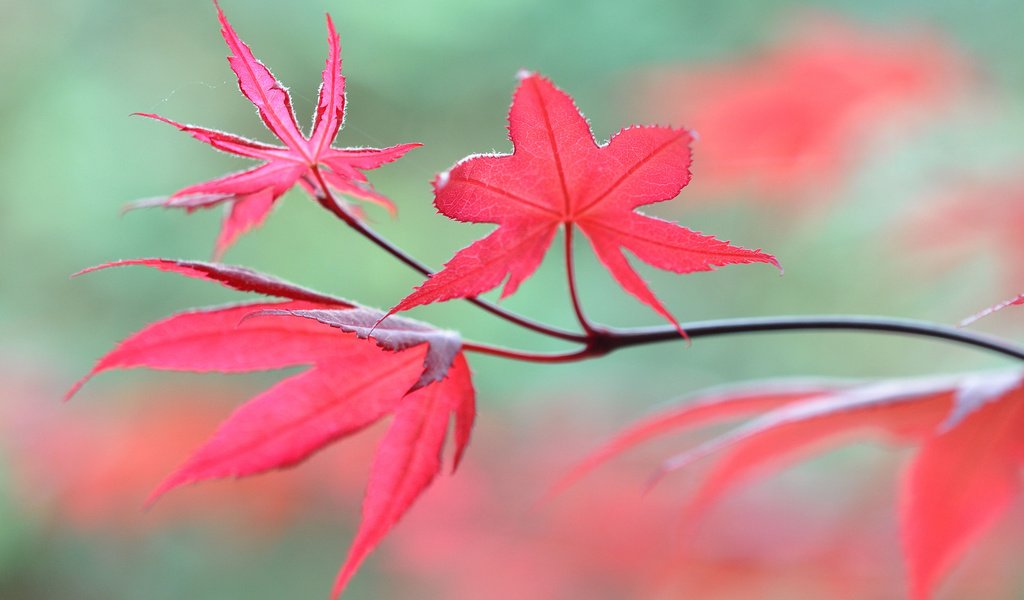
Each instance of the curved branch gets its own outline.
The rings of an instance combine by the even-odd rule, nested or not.
[[[1012,358],[1024,361],[1024,348],[996,337],[967,331],[953,327],[918,320],[872,316],[822,315],[818,316],[792,316],[743,318],[701,321],[681,324],[691,339],[723,335],[766,332],[803,331],[865,331],[891,333],[940,339],[987,350]],[[677,330],[673,326],[629,329],[609,329],[603,343],[609,351],[626,347],[681,339]]]

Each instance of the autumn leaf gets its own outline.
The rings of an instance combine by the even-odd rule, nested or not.
[[[470,374],[457,337],[434,332],[428,325],[402,318],[403,330],[387,329],[372,341],[365,339],[371,333],[303,317],[303,310],[312,315],[326,314],[345,325],[371,318],[375,320],[383,314],[240,267],[192,261],[141,259],[96,267],[143,265],[196,278],[216,281],[231,288],[286,298],[279,302],[258,302],[186,311],[149,325],[124,340],[67,393],[70,398],[92,377],[108,369],[144,367],[164,370],[242,372],[308,365],[308,369],[283,380],[245,403],[220,425],[211,438],[152,492],[148,502],[183,484],[224,477],[240,477],[295,465],[329,444],[352,435],[387,416],[394,415],[391,427],[378,449],[364,505],[364,517],[348,558],[342,567],[334,593],[338,595],[359,564],[437,475],[449,421],[455,420],[455,455],[453,465],[457,465],[468,443],[476,408]],[[276,318],[248,318],[260,313],[285,314]],[[341,313],[354,310],[359,318],[347,320]]]
[[[440,469],[441,454],[450,417],[456,416],[455,453],[454,465],[459,463],[468,441],[468,428],[472,423],[473,390],[464,356],[459,354],[446,379],[415,391],[404,399],[383,439],[373,465],[363,505],[363,518],[347,559],[335,582],[333,595],[339,595],[364,558],[432,481]]]
[[[548,493],[548,498],[560,493],[603,464],[633,447],[655,437],[695,426],[748,417],[802,399],[810,398],[825,393],[830,389],[825,382],[806,380],[795,380],[752,384],[749,391],[738,386],[731,386],[721,393],[707,392],[682,400],[678,408],[668,411],[660,411],[635,424],[573,466]]]
[[[448,264],[392,309],[393,313],[436,301],[476,296],[503,283],[502,298],[511,295],[537,268],[558,229],[564,226],[567,236],[577,227],[589,238],[596,255],[624,289],[678,327],[678,323],[629,264],[622,250],[626,249],[648,264],[678,273],[705,271],[729,264],[763,262],[779,266],[775,258],[758,250],[740,248],[669,222],[639,213],[637,207],[674,198],[690,179],[690,130],[651,126],[625,128],[604,145],[597,144],[583,115],[576,108],[572,99],[541,75],[524,74],[515,93],[509,117],[509,134],[515,150],[509,155],[478,155],[468,157],[434,180],[436,208],[457,221],[499,224],[496,231],[457,253]]]
[[[444,378],[461,347],[461,338],[457,332],[436,329],[424,323],[407,318],[392,316],[386,317],[384,311],[363,307],[340,310],[336,309],[273,311],[264,311],[255,315],[288,315],[311,319],[356,335],[362,339],[372,339],[383,348],[395,351],[404,350],[425,343],[429,344],[424,364],[424,372],[415,387],[418,388]]]
[[[248,46],[241,41],[217,4],[222,35],[231,52],[228,60],[243,95],[253,103],[264,124],[284,145],[271,145],[210,129],[179,123],[158,115],[146,113],[137,113],[169,124],[220,151],[265,162],[256,167],[183,188],[168,197],[141,201],[137,206],[161,206],[184,208],[189,211],[225,204],[227,211],[215,248],[218,257],[242,234],[263,222],[276,200],[297,183],[313,196],[323,196],[326,187],[342,194],[382,205],[394,214],[395,208],[391,201],[374,190],[362,171],[374,169],[397,159],[420,143],[402,144],[386,148],[332,148],[332,143],[343,124],[345,104],[345,81],[342,75],[339,39],[329,14],[327,18],[327,39],[329,48],[310,137],[304,136],[296,121],[288,91],[254,55]]]
[[[802,384],[788,388],[772,384],[761,394],[745,389],[656,414],[630,428],[581,463],[564,484],[575,480],[607,459],[655,436],[725,419],[739,418],[759,409],[767,411],[738,428],[665,461],[656,478],[689,465],[702,458],[716,457],[696,494],[687,504],[687,515],[691,520],[731,487],[795,459],[848,441],[853,434],[883,433],[889,438],[921,444],[904,478],[901,493],[901,522],[904,551],[909,568],[911,599],[926,600],[945,574],[1004,512],[1019,488],[1019,474],[1024,458],[1024,382],[1020,373],[999,373],[956,378],[950,377],[886,381],[857,385],[821,386],[817,391]]]
[[[167,272],[172,272],[188,277],[213,281],[235,290],[335,306],[354,307],[352,302],[308,289],[245,267],[200,261],[153,258],[144,258],[116,261],[84,269],[72,276],[78,276],[112,267],[133,266],[145,266]]]

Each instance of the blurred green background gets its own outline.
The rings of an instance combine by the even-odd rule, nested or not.
[[[827,15],[898,40],[910,30],[929,31],[967,60],[974,83],[939,113],[912,131],[885,125],[857,139],[868,148],[819,200],[796,205],[761,201],[755,193],[686,205],[686,196],[652,211],[748,247],[764,247],[787,267],[784,277],[761,265],[683,277],[641,268],[661,297],[682,320],[785,313],[877,313],[952,322],[1005,296],[997,248],[979,247],[948,263],[922,268],[922,252],[901,242],[904,223],[951,181],[1002,179],[1019,172],[1024,126],[1024,5],[1015,1],[720,2],[649,0],[631,2],[407,0],[284,3],[224,0],[224,11],[252,50],[291,90],[300,123],[308,124],[325,52],[323,13],[330,10],[341,36],[348,93],[347,119],[336,146],[379,146],[418,140],[425,146],[369,176],[400,207],[397,221],[370,207],[374,227],[429,264],[438,265],[488,228],[454,223],[434,213],[428,181],[468,153],[509,150],[504,119],[519,68],[538,70],[574,96],[600,140],[638,120],[668,122],[677,116],[636,96],[635,76],[649,69],[726,62],[786,41],[786,29],[809,12]],[[67,276],[83,267],[123,258],[151,256],[208,259],[219,224],[217,211],[191,214],[159,210],[118,212],[130,200],[159,195],[245,166],[164,125],[127,115],[138,110],[270,141],[251,107],[237,91],[211,4],[58,0],[35,3],[14,1],[3,5],[0,27],[0,120],[0,178],[5,188],[0,211],[0,372],[11,384],[0,387],[9,431],[18,413],[58,404],[61,393],[115,342],[144,324],[183,308],[223,302],[238,297],[216,286],[146,270],[115,270],[72,280]],[[312,512],[271,535],[204,519],[180,519],[145,532],[111,523],[82,529],[63,521],[53,497],[40,497],[19,478],[25,445],[8,444],[0,463],[0,598],[322,598],[352,531],[358,495]],[[705,340],[637,349],[584,365],[540,366],[473,357],[482,414],[512,430],[530,430],[557,414],[599,438],[655,404],[709,385],[761,377],[812,375],[878,377],[967,370],[1005,365],[997,358],[939,343],[872,336],[802,334]],[[420,279],[338,224],[298,191],[283,198],[264,227],[241,238],[224,259],[372,305],[392,306]],[[228,388],[216,401],[223,410],[278,376],[206,377],[120,372],[97,379],[69,406],[50,411],[57,421],[94,420],[155,401],[153,390],[167,403],[178,386]],[[509,327],[463,302],[422,308],[416,315],[480,340],[541,351],[561,349],[557,343]],[[657,316],[620,291],[588,252],[581,251],[579,268],[585,306],[599,320],[620,326],[658,324]],[[556,252],[505,306],[543,321],[573,326]],[[397,588],[381,572],[386,546],[355,581],[351,598],[389,597]],[[999,317],[980,327],[1020,338],[1020,319]],[[74,464],[81,449],[64,443],[62,461]],[[589,447],[566,448],[566,462]]]

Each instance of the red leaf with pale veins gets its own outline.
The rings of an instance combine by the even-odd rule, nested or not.
[[[231,52],[228,59],[231,68],[238,78],[238,86],[243,95],[253,103],[268,129],[295,152],[304,156],[308,145],[298,127],[288,91],[264,65],[256,59],[248,45],[242,42],[226,18],[219,5],[215,0],[222,35]]]
[[[671,434],[686,428],[742,418],[800,400],[828,393],[834,389],[834,384],[811,381],[781,381],[757,384],[748,390],[733,386],[720,394],[709,393],[703,394],[695,401],[682,403],[680,407],[658,412],[618,433],[614,438],[575,464],[552,488],[548,495],[559,493],[611,459],[645,442],[666,434]]]
[[[363,505],[362,521],[347,558],[337,577],[331,597],[339,596],[364,558],[430,484],[441,470],[441,454],[452,415],[459,417],[473,401],[468,368],[461,354],[446,379],[426,386],[408,395],[396,412],[394,420],[382,441],[375,459]],[[466,441],[457,421],[456,438],[456,461],[461,456]]]
[[[262,223],[277,200],[298,182],[313,196],[323,193],[316,183],[318,172],[335,191],[384,206],[393,214],[396,208],[388,199],[374,190],[361,171],[373,169],[400,157],[420,143],[402,144],[383,149],[367,148],[334,148],[330,146],[343,124],[345,104],[345,87],[341,69],[340,43],[331,18],[327,16],[328,54],[310,138],[305,137],[297,124],[288,91],[254,55],[233,29],[218,5],[217,9],[223,37],[231,52],[228,58],[230,67],[237,77],[240,92],[253,103],[267,128],[283,142],[284,146],[271,145],[210,129],[179,123],[155,114],[139,113],[143,116],[165,122],[222,151],[267,162],[254,168],[183,188],[165,199],[139,202],[133,207],[162,206],[192,210],[226,203],[230,205],[216,244],[215,256],[220,256],[240,235]]]
[[[926,600],[942,577],[1007,509],[1020,487],[1020,461],[1019,450],[1024,439],[1024,388],[1018,387],[998,401],[979,408],[954,427],[926,441],[914,459],[903,481],[901,515],[905,551],[909,562],[911,599]]]
[[[224,152],[250,158],[264,160],[295,160],[294,154],[287,149],[263,143],[220,131],[180,123],[159,115],[151,113],[134,113],[134,116],[141,116],[157,120],[173,126],[184,132],[188,133],[196,139]]]
[[[452,461],[452,472],[456,470],[461,463],[469,443],[476,416],[475,393],[472,383],[470,369],[464,354],[460,352],[455,358],[451,370],[450,383],[452,390],[448,393],[454,400],[454,414],[455,418],[454,433],[455,452]]]
[[[671,199],[690,181],[690,131],[665,127],[632,127],[617,133],[606,146],[597,145],[586,121],[569,96],[539,75],[527,74],[515,92],[509,118],[509,130],[514,149],[513,154],[470,156],[435,180],[435,204],[439,211],[457,221],[499,224],[495,232],[459,252],[439,271],[393,309],[394,313],[432,302],[478,295],[506,281],[502,296],[508,296],[536,269],[559,227],[580,227],[600,259],[625,289],[678,327],[678,323],[629,264],[620,249],[625,248],[650,265],[680,273],[703,271],[730,264],[761,262],[779,265],[773,257],[758,250],[743,249],[670,223],[634,212],[635,207]]]
[[[689,407],[663,412],[630,429],[569,474],[584,472],[625,449],[653,436],[702,424],[704,415],[736,415],[760,402],[767,403],[768,411],[748,424],[665,461],[657,477],[717,454],[714,464],[686,508],[690,520],[728,489],[771,468],[777,468],[810,451],[835,446],[858,433],[882,432],[898,439],[922,442],[923,446],[904,481],[903,526],[906,558],[912,574],[911,587],[914,600],[926,600],[939,580],[1006,507],[1019,485],[1019,472],[1024,452],[1024,380],[1019,372],[970,376],[895,380],[829,390],[818,393],[758,397],[725,393]]]
[[[72,275],[77,276],[108,268],[134,265],[145,266],[194,278],[215,281],[231,289],[317,303],[349,307],[355,305],[346,300],[311,290],[271,276],[240,266],[198,261],[147,258],[122,260],[87,268]]]
[[[329,13],[327,17],[327,36],[329,52],[322,75],[322,82],[319,90],[317,107],[314,114],[314,120],[309,142],[313,155],[319,155],[336,136],[344,121],[345,95],[345,79],[341,73],[340,41]]]
[[[281,310],[319,308],[323,305],[306,302],[286,302],[282,303],[251,303],[183,312],[151,324],[122,341],[115,349],[100,359],[91,371],[74,385],[65,397],[69,399],[92,377],[107,370],[145,367],[164,370],[207,372],[242,372],[280,368],[313,363],[319,355],[332,350],[338,345],[356,342],[353,338],[346,338],[313,323],[291,322],[242,322],[245,317],[261,310]]]
[[[330,358],[323,358],[310,370],[284,380],[246,403],[223,422],[213,436],[151,494],[149,502],[177,486],[212,478],[246,476],[272,469],[292,466],[328,444],[362,429],[394,410],[418,376],[423,351],[415,350],[399,354],[386,353],[364,343],[352,343],[334,350]]]
[[[372,339],[382,348],[392,351],[401,351],[425,343],[429,345],[425,356],[423,372],[414,389],[443,379],[451,367],[454,359],[461,349],[461,338],[457,332],[437,329],[427,324],[411,319],[393,316],[385,318],[385,313],[377,309],[359,307],[340,310],[334,309],[281,311],[264,311],[255,315],[287,315],[311,319],[356,335],[362,339]]]
[[[365,180],[365,176],[356,169],[371,170],[399,159],[409,151],[420,146],[420,143],[405,143],[381,149],[375,148],[347,148],[343,149],[327,148],[321,156],[321,162],[334,170],[360,180]]]
[[[262,224],[269,214],[273,204],[275,197],[271,190],[261,190],[253,194],[237,196],[225,214],[221,229],[215,242],[214,257],[221,257],[224,253],[234,242],[241,235]]]
[[[364,558],[436,476],[448,424],[454,416],[454,469],[466,450],[475,413],[475,394],[457,334],[437,331],[425,324],[396,316],[372,334],[377,344],[365,340],[383,312],[365,308],[242,267],[194,261],[137,258],[86,269],[82,273],[117,266],[140,265],[219,283],[232,289],[285,297],[288,302],[262,302],[187,311],[153,323],[123,341],[67,392],[69,398],[94,375],[113,368],[147,367],[172,370],[242,372],[311,364],[310,369],[285,379],[238,408],[190,458],[155,489],[147,502],[182,484],[223,477],[239,477],[295,465],[328,444],[355,433],[393,412],[397,416],[380,447],[364,506],[364,521],[338,580],[336,595]],[[249,319],[262,312],[293,314],[307,318]],[[322,324],[327,323],[345,331],[337,332]]]

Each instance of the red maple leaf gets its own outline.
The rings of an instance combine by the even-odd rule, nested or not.
[[[674,198],[690,180],[690,130],[650,126],[624,128],[605,145],[597,145],[585,119],[569,96],[540,75],[525,74],[516,90],[509,115],[509,134],[515,150],[509,155],[478,155],[468,157],[434,180],[436,208],[457,221],[499,224],[496,231],[457,253],[447,264],[391,311],[396,312],[432,302],[476,296],[505,282],[501,297],[509,296],[535,271],[558,229],[563,226],[568,237],[577,226],[588,238],[599,259],[625,289],[674,324],[679,325],[626,260],[623,248],[655,267],[681,273],[711,270],[718,266],[740,263],[765,262],[779,266],[775,258],[758,250],[740,248],[666,221],[638,213],[636,207]]]
[[[152,492],[149,502],[179,485],[215,478],[244,476],[295,465],[327,445],[356,433],[390,414],[395,416],[379,447],[364,502],[362,523],[335,584],[334,595],[339,595],[359,564],[437,475],[450,419],[455,418],[455,466],[467,446],[475,412],[470,372],[457,337],[408,319],[372,332],[360,330],[362,321],[378,322],[383,314],[243,268],[202,262],[142,259],[104,265],[96,268],[136,264],[219,282],[234,289],[278,296],[286,301],[248,303],[183,312],[152,324],[124,340],[67,393],[69,398],[92,376],[109,369],[144,367],[167,370],[241,372],[307,365],[311,368],[285,379],[239,407],[193,455]],[[346,331],[339,332],[318,322],[318,316],[331,316],[329,324]],[[286,314],[284,318],[247,318],[261,313]],[[346,321],[344,311],[355,311],[357,317]]]
[[[782,463],[848,440],[852,433],[879,432],[895,438],[921,444],[903,479],[900,508],[904,552],[909,567],[911,599],[926,600],[942,577],[1008,508],[1019,487],[1020,468],[1024,463],[1024,378],[1015,373],[889,381],[858,385],[775,385],[773,389],[728,392],[654,415],[632,427],[584,461],[559,484],[565,486],[609,458],[655,436],[686,428],[768,411],[743,426],[664,462],[658,477],[716,453],[718,457],[686,511],[691,518],[733,486]]]
[[[266,162],[256,167],[183,188],[169,197],[142,201],[135,206],[153,206],[180,207],[190,211],[227,203],[228,211],[215,246],[215,255],[219,256],[243,233],[263,222],[276,200],[297,183],[314,196],[323,196],[324,187],[328,187],[343,194],[382,205],[394,214],[395,208],[389,199],[377,193],[361,171],[373,169],[397,159],[420,143],[402,144],[386,148],[332,148],[331,144],[344,123],[345,81],[342,75],[339,39],[329,14],[327,20],[329,50],[310,136],[305,138],[297,123],[288,91],[252,53],[249,47],[241,41],[217,4],[223,36],[231,52],[228,61],[238,79],[239,89],[255,106],[264,124],[285,146],[271,145],[218,131],[179,123],[154,114],[138,113],[144,116],[166,122],[221,151]]]

